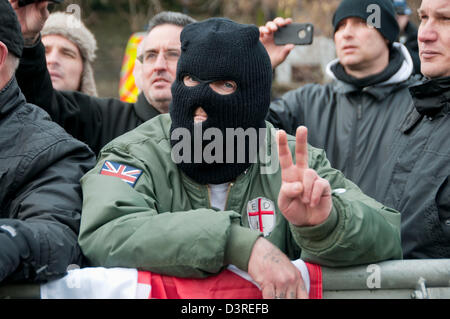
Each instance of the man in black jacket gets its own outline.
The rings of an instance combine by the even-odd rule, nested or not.
[[[82,201],[79,179],[95,165],[95,156],[86,145],[73,138],[49,118],[48,114],[37,107],[27,103],[19,88],[14,76],[22,52],[23,42],[17,17],[7,0],[0,0],[0,282],[9,281],[45,281],[64,275],[69,264],[81,264],[82,255],[77,243]]]
[[[390,157],[380,171],[379,182],[377,186],[377,197],[384,199],[383,203],[402,212],[402,245],[405,258],[450,258],[450,21],[450,0],[422,0],[419,14],[421,21],[418,32],[419,52],[421,60],[421,71],[429,79],[422,84],[409,88],[414,102],[409,111],[405,113],[395,132],[394,141],[389,149]]]
[[[343,0],[333,16],[333,24],[335,31],[334,37],[338,59],[330,62],[326,72],[333,78],[332,82],[324,85],[316,84],[309,84],[289,92],[272,102],[268,116],[270,122],[292,134],[299,125],[306,125],[309,130],[309,140],[312,146],[324,149],[333,167],[340,170],[367,194],[373,198],[381,167],[388,155],[388,148],[392,143],[392,133],[398,126],[401,119],[412,103],[408,88],[416,80],[411,77],[413,70],[413,63],[406,47],[396,41],[399,31],[392,2],[388,0]],[[292,49],[293,45],[275,46],[272,33],[290,21],[279,18],[260,28],[261,38],[271,57],[273,68],[278,65]],[[380,21],[371,21],[370,16],[372,11],[367,9],[374,5],[378,5]],[[373,27],[369,22],[379,24],[380,27]],[[382,203],[384,198],[375,198]]]
[[[48,16],[47,4],[44,2],[31,4],[25,7],[18,7],[18,0],[9,0],[18,15],[25,41],[24,53],[16,76],[20,87],[28,101],[41,107],[49,113],[53,120],[65,128],[67,132],[89,145],[97,155],[101,148],[113,139],[135,128],[146,121],[162,113],[167,113],[171,98],[170,88],[176,72],[176,65],[181,51],[179,38],[182,28],[195,20],[184,14],[172,12],[162,12],[150,20],[148,33],[143,40],[142,55],[139,59],[142,61],[142,76],[143,92],[139,95],[137,103],[128,103],[115,99],[103,99],[90,96],[78,92],[58,91],[53,89],[46,65],[45,58],[45,50],[40,38],[39,34]]]

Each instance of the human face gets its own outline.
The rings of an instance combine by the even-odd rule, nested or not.
[[[81,81],[83,70],[83,62],[80,51],[74,43],[62,36],[58,35],[47,35],[42,38],[42,41],[45,47],[46,58],[47,62],[47,68],[49,72],[53,86],[57,90],[63,90],[76,91],[80,90]]]
[[[142,52],[142,82],[143,92],[149,102],[162,113],[167,113],[172,99],[171,86],[175,79],[176,75],[177,64],[181,51],[180,35],[183,27],[169,24],[164,24],[153,28],[143,41]]]
[[[432,78],[436,78],[450,76],[450,0],[423,0],[421,6],[418,11],[421,21],[418,32],[419,53],[421,61],[421,71],[423,75]]]
[[[334,36],[337,55],[341,63],[348,74],[360,78],[379,73],[385,69],[389,62],[389,50],[387,45],[388,41],[373,27],[368,25],[365,20],[355,17],[351,17],[342,20],[338,25]]]

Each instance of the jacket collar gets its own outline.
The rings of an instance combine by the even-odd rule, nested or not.
[[[362,90],[368,93],[375,97],[377,100],[381,100],[399,87],[399,85],[404,86],[409,86],[412,81],[408,81],[413,73],[414,67],[412,59],[407,48],[402,44],[397,42],[393,44],[394,49],[399,50],[402,54],[404,58],[403,64],[397,72],[388,80],[373,86],[366,87]],[[335,81],[334,89],[339,93],[346,94],[354,92],[361,92],[355,85],[338,80],[332,70],[332,66],[339,63],[339,59],[335,59],[328,64],[326,70],[327,75]]]
[[[401,127],[401,131],[406,134],[425,116],[432,118],[440,113],[450,113],[450,77],[442,78],[433,80],[429,80],[419,85],[413,86],[409,89],[413,99],[413,105]]]
[[[21,92],[15,77],[13,77],[4,88],[0,90],[0,117],[2,117],[10,112],[14,109],[20,104],[25,102],[25,98]]]
[[[161,114],[156,108],[147,101],[147,99],[143,93],[140,93],[137,101],[134,105],[134,108],[139,118],[144,122],[156,116]]]
[[[411,95],[412,95],[415,107],[418,112],[423,115],[428,116],[433,116],[437,115],[440,111],[450,111],[450,77],[445,77],[441,78],[428,80],[421,84],[410,88]]]

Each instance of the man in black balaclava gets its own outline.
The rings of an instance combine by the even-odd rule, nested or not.
[[[398,229],[398,213],[385,208],[363,194],[339,172],[331,168],[323,151],[308,147],[306,127],[299,128],[296,138],[287,136],[283,131],[278,134],[278,154],[274,136],[268,132],[274,128],[264,120],[270,101],[271,70],[269,57],[259,41],[257,26],[239,24],[227,19],[214,18],[186,26],[181,33],[181,54],[172,91],[173,99],[169,114],[159,116],[113,141],[101,151],[97,166],[81,180],[84,198],[82,224],[79,239],[83,252],[94,266],[137,268],[171,276],[199,278],[219,273],[230,264],[247,272],[259,284],[264,298],[307,298],[307,288],[299,271],[290,260],[301,258],[321,264],[341,266],[399,257],[401,253]],[[270,174],[263,169],[265,162],[259,159],[258,152],[269,156],[275,163]],[[240,130],[249,134],[245,144],[240,133],[230,138],[226,132]],[[332,195],[331,188],[342,191]],[[231,143],[235,138],[241,145]],[[246,154],[239,162],[240,153]]]

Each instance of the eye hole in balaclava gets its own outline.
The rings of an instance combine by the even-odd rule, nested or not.
[[[235,81],[231,80],[212,80],[206,81],[198,79],[191,75],[185,75],[183,78],[183,82],[185,86],[190,87],[195,87],[201,84],[208,84],[211,89],[215,92],[220,95],[226,95],[233,94],[237,89],[237,85]]]
[[[172,120],[171,135],[172,150],[180,150],[178,143],[183,142],[178,132],[180,128],[190,133],[190,150],[182,149],[183,161],[176,161],[179,168],[187,175],[201,184],[218,184],[232,181],[249,167],[255,160],[252,150],[259,149],[259,129],[266,128],[265,119],[270,103],[270,95],[272,76],[272,70],[269,56],[259,40],[259,31],[256,26],[239,24],[224,18],[212,18],[202,22],[190,24],[184,28],[181,34],[182,53],[178,62],[176,79],[172,86],[172,101],[170,112]],[[246,138],[244,145],[240,148],[238,138],[226,136],[230,129],[248,132],[254,130],[258,139]],[[223,144],[215,150],[220,156],[211,161],[203,157],[204,151],[208,149],[210,143],[219,141]],[[201,107],[207,115],[207,120],[194,125],[194,114]],[[232,85],[234,91],[229,94],[219,94],[211,86],[218,87]],[[196,137],[200,136],[200,142],[195,145]],[[211,131],[215,132],[214,138],[207,133]]]

